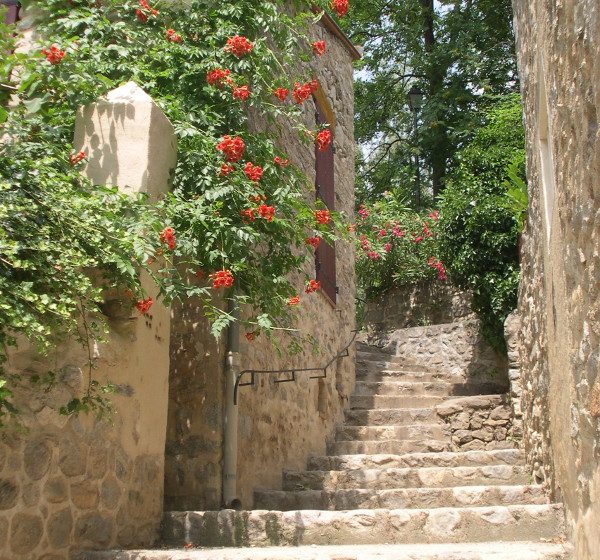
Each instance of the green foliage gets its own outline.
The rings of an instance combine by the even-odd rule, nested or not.
[[[485,123],[476,133],[472,142],[458,154],[458,166],[441,198],[439,230],[440,253],[451,274],[454,283],[461,287],[471,289],[474,295],[474,309],[482,320],[484,335],[499,349],[504,348],[503,321],[516,305],[519,271],[517,237],[521,227],[521,213],[514,211],[514,195],[507,192],[506,183],[510,179],[519,193],[524,186],[524,135],[519,95],[511,95],[499,100],[485,111]],[[518,194],[520,207],[527,202]]]
[[[293,104],[275,102],[272,88],[307,80],[300,72],[289,74],[312,51],[303,31],[316,16],[299,10],[296,16],[285,15],[282,1],[217,3],[207,0],[193,0],[183,13],[175,4],[160,4],[158,14],[143,22],[135,18],[139,2],[118,0],[101,2],[50,0],[38,6],[45,12],[38,29],[42,38],[39,49],[55,44],[66,53],[59,64],[52,64],[38,51],[1,57],[0,73],[13,79],[0,90],[0,177],[0,349],[14,343],[19,334],[37,342],[41,350],[48,350],[60,335],[75,333],[85,315],[98,317],[105,289],[129,294],[131,305],[145,297],[138,280],[142,269],[152,276],[164,301],[198,296],[216,336],[233,318],[212,304],[214,291],[206,280],[210,273],[227,268],[235,278],[235,289],[226,294],[253,311],[246,323],[267,334],[290,319],[287,298],[303,290],[287,281],[287,274],[312,257],[303,240],[314,233],[333,241],[336,229],[316,224],[307,193],[307,179],[293,166],[283,169],[273,164],[274,155],[286,156],[275,147],[273,138],[283,118],[306,139],[299,117],[301,110]],[[130,198],[112,188],[89,183],[70,162],[76,109],[132,79],[156,101],[174,125],[178,139],[178,160],[171,193],[153,206],[144,197]],[[246,144],[244,159],[265,168],[259,185],[246,178],[239,164],[226,178],[219,174],[223,157],[214,148],[225,134],[242,136]],[[234,85],[249,85],[252,93],[247,103],[232,99],[231,89],[209,86],[205,75],[216,68],[229,68]],[[249,198],[260,195],[277,210],[273,220],[243,221],[240,211],[260,204]],[[239,59],[223,50],[228,38],[239,33],[255,43],[252,53]],[[104,389],[92,387],[91,378],[87,394],[64,410],[66,414],[95,407]],[[271,137],[250,127],[249,113],[261,114],[275,131]],[[11,52],[13,28],[1,25],[0,52]],[[164,227],[172,227],[177,239],[172,251],[159,238]],[[102,333],[102,326],[86,330],[79,338],[85,346]],[[0,384],[0,414],[8,408],[9,388]],[[165,29],[172,28],[182,37],[182,43],[168,41]],[[7,100],[14,94],[15,104],[8,111]]]
[[[415,155],[419,153],[424,196],[422,207],[432,204],[431,197],[443,188],[446,176],[457,168],[456,152],[468,142],[480,124],[479,110],[487,104],[487,96],[510,93],[518,89],[512,25],[511,0],[408,0],[392,3],[382,0],[354,0],[352,4],[352,19],[342,22],[354,41],[364,45],[365,51],[356,83],[356,137],[364,148],[358,162],[358,198],[360,202],[377,200],[383,191],[392,190],[416,207],[414,188],[416,169]],[[413,115],[409,109],[407,91],[416,84],[424,93],[424,104],[419,114],[418,135],[415,134]]]
[[[443,264],[439,263],[438,254],[437,213],[419,214],[409,208],[390,193],[385,193],[381,199],[372,205],[361,205],[356,229],[357,237],[357,274],[359,285],[358,292],[364,294],[367,300],[387,291],[394,286],[412,285],[422,280],[437,278],[445,282],[446,276]]]

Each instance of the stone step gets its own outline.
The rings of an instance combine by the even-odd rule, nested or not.
[[[376,440],[362,441],[349,440],[347,441],[336,441],[331,443],[327,446],[328,454],[332,455],[373,454],[391,454],[396,455],[400,454],[450,451],[451,447],[450,436],[444,440],[430,439],[408,440],[392,440],[380,441]]]
[[[368,545],[357,545],[276,547],[214,549],[162,550],[87,552],[80,555],[76,560],[567,560],[572,557],[570,547],[566,545],[540,542],[490,542],[484,543],[439,544]]]
[[[370,364],[366,366],[357,365],[356,372],[356,377],[357,381],[381,382],[386,380],[395,381],[445,382],[458,384],[466,382],[464,376],[454,374],[449,372],[435,371],[427,372],[410,369],[402,369],[399,367],[392,367],[388,364]]]
[[[180,547],[188,543],[205,547],[307,545],[424,543],[451,543],[555,539],[563,535],[563,511],[559,504],[480,507],[393,510],[316,511],[240,511],[230,510],[199,512],[171,512],[164,515],[163,537],[166,544]]]
[[[418,453],[398,454],[342,454],[335,456],[314,456],[308,459],[308,470],[331,471],[365,469],[410,468],[443,467],[477,466],[492,465],[525,465],[525,455],[523,450],[517,449],[504,449],[500,450],[485,451],[481,450],[462,452]]]
[[[492,465],[488,466],[464,467],[431,467],[345,470],[337,471],[284,471],[283,480],[283,490],[292,491],[309,489],[313,490],[360,489],[375,489],[466,486],[495,485],[525,485],[531,480],[528,470],[525,466],[509,465]]]
[[[285,491],[278,490],[256,491],[254,495],[254,508],[281,511],[304,510],[334,510],[338,511],[362,509],[405,509],[477,507],[481,506],[546,504],[548,500],[542,487],[538,485],[494,486],[465,486],[446,488],[403,488],[386,490],[354,489]]]
[[[357,395],[350,396],[350,409],[378,409],[401,408],[421,408],[432,407],[441,404],[444,400],[448,400],[448,397],[438,396],[426,396],[422,395],[414,396],[402,396],[380,395],[375,396]]]
[[[356,382],[354,395],[364,395],[368,396],[379,395],[384,395],[407,396],[414,395],[451,396],[454,388],[452,384],[442,381],[429,382],[417,381],[405,381],[387,380],[382,382],[360,381]]]
[[[436,412],[433,408],[413,408],[409,409],[403,408],[394,408],[390,409],[373,409],[362,410],[358,409],[346,411],[345,421],[345,425],[364,426],[371,425],[375,426],[388,425],[408,425],[421,422],[429,424],[436,424],[445,425],[444,421]]]
[[[399,440],[436,439],[450,441],[450,430],[447,425],[435,424],[417,424],[413,425],[366,426],[343,426],[336,429],[336,441],[365,441],[376,440],[380,441]]]

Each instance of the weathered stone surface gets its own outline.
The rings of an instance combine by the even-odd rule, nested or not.
[[[94,445],[90,448],[87,473],[90,478],[95,479],[100,479],[106,474],[108,463],[108,451],[105,445]]]
[[[32,507],[38,504],[41,495],[39,484],[35,483],[28,483],[23,486],[22,491],[22,496],[23,504],[27,507]]]
[[[309,469],[325,471],[348,469],[369,469],[417,467],[443,467],[476,466],[497,464],[516,465],[524,465],[525,456],[523,450],[513,449],[483,452],[478,451],[470,452],[413,453],[403,455],[383,454],[359,455],[316,456],[309,459],[308,464]]]
[[[118,503],[122,493],[121,488],[116,478],[111,476],[106,478],[101,485],[100,495],[103,506],[109,509],[114,509]]]
[[[15,506],[18,500],[19,494],[19,488],[16,479],[0,479],[0,510],[6,510],[10,509]]]
[[[89,555],[75,560],[516,560],[568,560],[571,552],[569,546],[561,544],[526,542],[517,543],[499,542],[497,543],[467,543],[456,545],[449,544],[441,545],[424,544],[416,545],[378,545],[278,547],[235,549],[186,550],[150,551],[146,550],[117,553],[111,552],[85,553]]]
[[[445,508],[460,507],[465,505],[479,506],[529,504],[545,504],[547,499],[542,488],[538,486],[507,486],[495,485],[488,486],[453,487],[449,488],[407,488],[378,490],[358,489],[335,489],[331,491],[308,490],[296,491],[261,491],[255,493],[254,507],[263,510],[291,511],[296,510],[328,510],[397,509],[430,507],[435,508]]]
[[[94,509],[97,507],[99,500],[99,494],[98,483],[88,480],[84,480],[71,486],[70,492],[71,500],[76,507],[80,509]]]
[[[65,479],[59,476],[48,479],[44,486],[43,493],[45,499],[51,503],[60,503],[66,500],[68,495],[68,486]]]
[[[333,471],[318,471],[284,472],[283,489],[288,491],[305,489],[320,490],[351,489],[349,488],[376,489],[416,487],[443,487],[473,485],[477,486],[489,484],[527,484],[529,479],[527,469],[522,466],[498,465],[477,467],[431,467],[364,469]]]
[[[41,516],[27,513],[17,513],[12,518],[10,532],[10,550],[16,554],[25,554],[35,549],[41,540],[43,533],[43,524]]]
[[[49,444],[45,441],[41,439],[29,442],[25,447],[23,457],[23,466],[26,473],[32,480],[39,480],[46,474],[50,466],[50,462],[52,457],[52,450]]]
[[[596,0],[561,2],[557,0],[514,0],[520,80],[523,97],[527,151],[528,219],[521,246],[522,277],[518,306],[520,325],[518,334],[523,388],[521,405],[525,425],[524,438],[530,465],[535,465],[535,476],[564,501],[575,545],[574,557],[578,560],[600,559],[600,502],[598,495],[600,472],[598,468],[600,419],[591,414],[600,377],[600,201],[599,195],[600,143],[599,111],[600,103],[600,6]]]
[[[173,533],[165,532],[164,536],[169,543],[180,545],[187,542],[204,546],[263,546],[277,544],[358,544],[406,542],[418,543],[429,542],[487,542],[495,540],[512,540],[553,538],[562,531],[562,513],[560,507],[551,505],[523,505],[473,508],[466,507],[453,510],[458,516],[454,531],[445,534],[425,529],[431,515],[440,515],[438,509],[390,510],[320,511],[292,511],[288,512],[266,511],[237,512],[230,510],[218,512],[190,512],[177,515],[185,520],[183,539],[180,531]],[[173,526],[166,524],[165,531],[170,531]]]
[[[457,290],[448,283],[431,281],[412,286],[395,288],[365,305],[365,326],[371,332],[386,332],[424,325],[432,325],[450,323],[473,315],[471,308],[471,295]]]
[[[71,536],[73,525],[73,517],[70,508],[67,508],[53,514],[48,521],[47,529],[47,533],[50,544],[57,549],[61,549],[67,547],[71,542]]]
[[[0,551],[7,545],[8,538],[9,522],[5,516],[0,516]]]
[[[89,545],[102,547],[106,546],[110,543],[113,536],[114,524],[113,519],[96,512],[86,513],[78,517],[75,526],[74,536],[77,542],[86,543]]]
[[[59,465],[62,472],[65,476],[70,477],[84,474],[86,470],[88,448],[82,446],[71,440],[63,439],[60,444]]]

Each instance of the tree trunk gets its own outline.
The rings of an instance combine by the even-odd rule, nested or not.
[[[434,0],[419,0],[422,8],[424,45],[427,56],[426,65],[426,73],[428,85],[428,97],[433,98],[442,91],[445,70],[434,58],[434,51],[436,43],[434,28]],[[431,165],[432,175],[432,186],[434,198],[443,190],[446,167],[447,134],[445,129],[441,127],[436,130],[435,139],[431,146],[431,152],[428,158]],[[442,120],[442,115],[432,114],[431,119],[437,121]]]

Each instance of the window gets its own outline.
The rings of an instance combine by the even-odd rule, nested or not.
[[[335,208],[334,169],[334,152],[333,143],[324,151],[318,150],[315,146],[316,168],[316,197],[322,201],[332,212]],[[336,270],[336,261],[335,244],[331,245],[323,241],[317,249],[315,255],[316,279],[321,282],[321,290],[334,305],[337,299]],[[316,109],[316,125],[330,124],[324,102],[319,100],[323,92],[318,92],[314,97]]]

